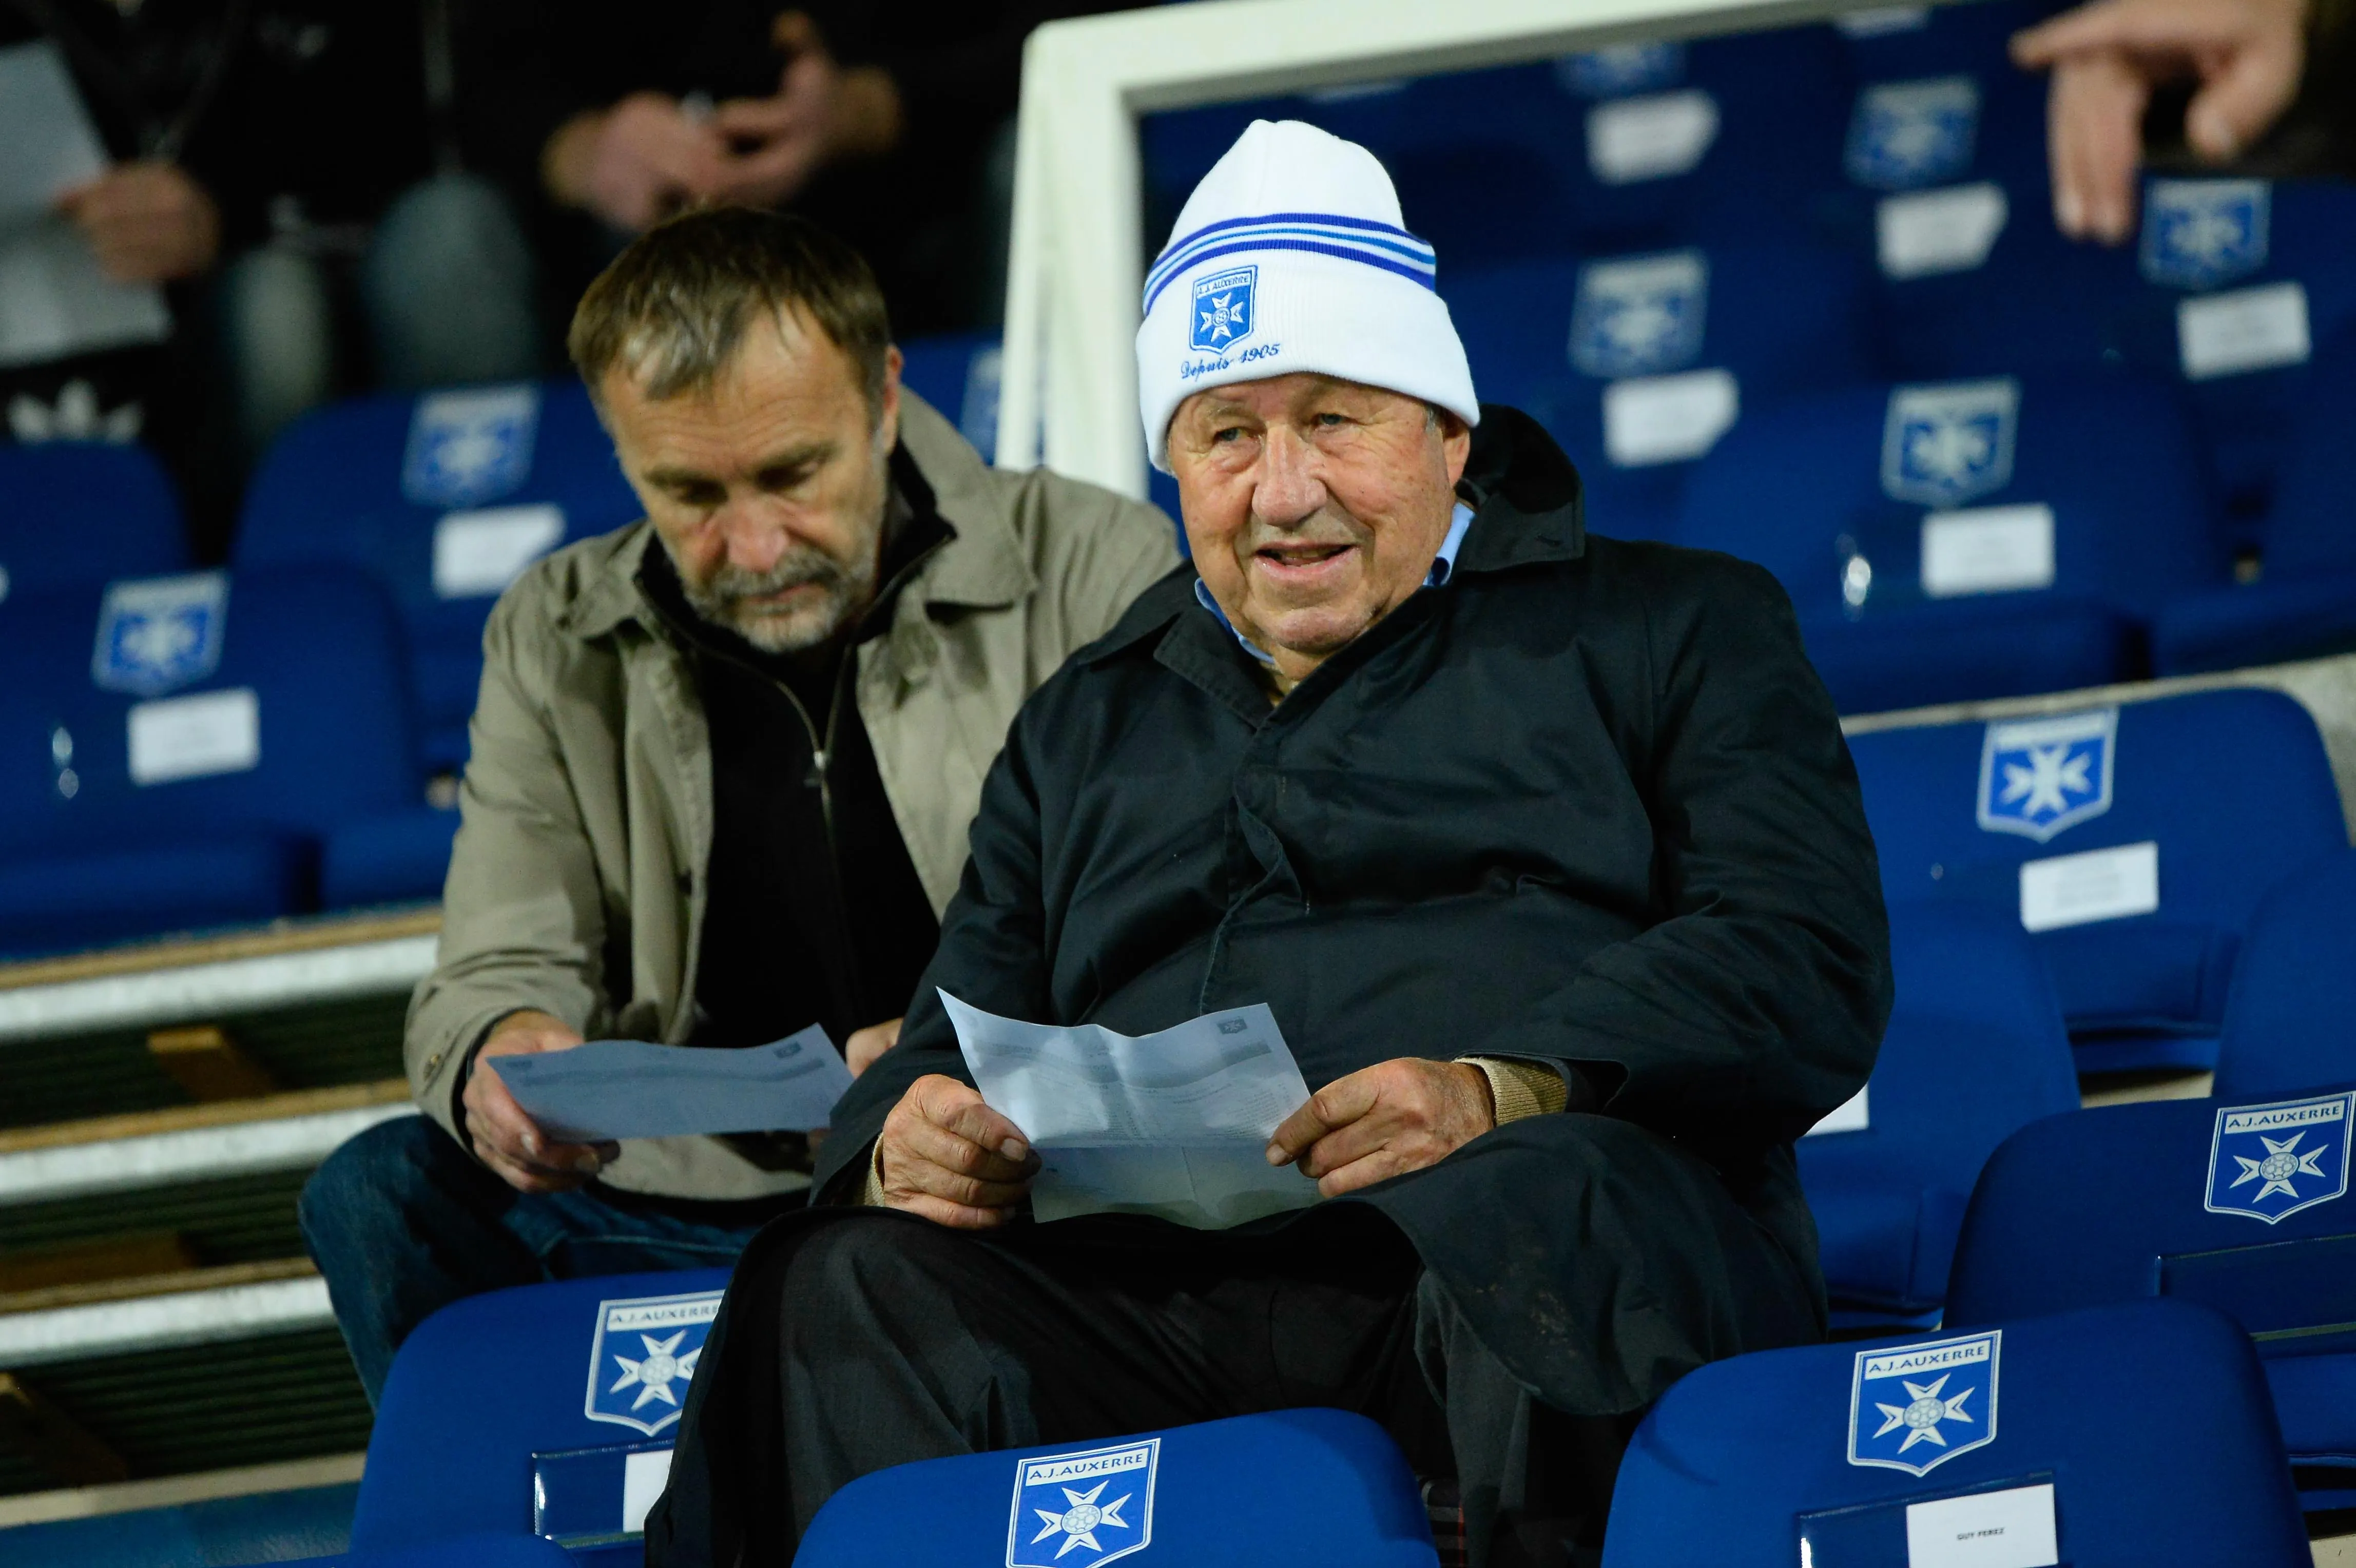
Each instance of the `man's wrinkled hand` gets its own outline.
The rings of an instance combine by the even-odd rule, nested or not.
[[[1333,1197],[1431,1166],[1494,1126],[1494,1107],[1486,1075],[1470,1064],[1407,1057],[1386,1061],[1343,1077],[1321,1089],[1278,1127],[1266,1151],[1270,1166],[1293,1163],[1318,1182],[1321,1195]]]
[[[849,1037],[844,1051],[846,1064],[854,1079],[897,1043],[904,1019],[895,1018],[854,1030]]]
[[[209,269],[218,255],[221,218],[212,197],[190,176],[172,163],[153,160],[122,164],[58,198],[58,208],[87,237],[106,273],[119,283],[166,283]]]
[[[984,1103],[980,1092],[954,1079],[935,1073],[915,1081],[888,1116],[878,1142],[879,1179],[884,1204],[958,1229],[991,1229],[1009,1222],[1041,1163],[1019,1128]]]
[[[460,1115],[478,1158],[519,1191],[539,1194],[570,1190],[580,1187],[619,1154],[617,1143],[585,1145],[561,1142],[548,1137],[519,1105],[496,1072],[496,1057],[566,1050],[583,1044],[583,1036],[549,1014],[527,1011],[510,1015],[496,1026],[478,1051],[460,1104]]]

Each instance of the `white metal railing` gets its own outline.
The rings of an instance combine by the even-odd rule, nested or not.
[[[0,1207],[274,1171],[313,1168],[345,1140],[381,1122],[416,1114],[414,1104],[398,1102],[213,1125],[184,1128],[44,1147],[0,1152]]]
[[[433,968],[438,938],[429,933],[310,950],[234,958],[0,990],[0,1043],[106,1029],[141,1027],[218,1017],[238,1011],[406,990]]]
[[[1202,0],[1046,24],[1033,34],[1024,55],[996,462],[1005,467],[1047,466],[1137,496],[1145,494],[1146,471],[1132,354],[1148,240],[1140,231],[1141,185],[1136,117],[1144,112],[1311,89],[1532,60],[1639,38],[1691,37],[1791,24],[1888,4],[1885,0]]]
[[[324,1279],[309,1275],[0,1315],[0,1368],[16,1369],[135,1351],[223,1341],[330,1326],[335,1321]]]

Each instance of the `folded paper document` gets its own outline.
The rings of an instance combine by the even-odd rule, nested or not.
[[[1214,1013],[1145,1037],[1130,1038],[1097,1026],[1041,1026],[984,1013],[942,992],[963,1056],[986,1102],[1022,1128],[1044,1161],[1032,1189],[1033,1213],[1044,1221],[1096,1211],[1147,1212],[1200,1229],[1220,1228],[1312,1203],[1319,1198],[1315,1184],[1292,1166],[1269,1168],[1263,1153],[1273,1130],[1308,1098],[1307,1087],[1269,1009],[1264,1004]]]
[[[692,1049],[624,1040],[594,1041],[562,1051],[497,1057],[489,1062],[526,1114],[552,1136],[575,1142],[763,1131],[807,1131],[827,1126],[831,1108],[853,1082],[848,1067],[822,1027],[814,1025],[779,1041],[742,1050]]]

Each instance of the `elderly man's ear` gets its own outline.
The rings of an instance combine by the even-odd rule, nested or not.
[[[1447,464],[1448,480],[1451,487],[1461,481],[1469,460],[1472,429],[1459,414],[1435,405],[1430,406],[1441,436]]]

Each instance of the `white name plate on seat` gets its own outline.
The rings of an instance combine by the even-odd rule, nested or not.
[[[1990,182],[1886,197],[1877,207],[1877,247],[1880,269],[1888,278],[1898,280],[1974,270],[1985,264],[2008,218],[2008,202],[2002,186]]]
[[[1815,1125],[1805,1136],[1809,1136],[1866,1130],[1869,1128],[1869,1084],[1861,1087],[1858,1093]]]
[[[2054,1487],[2049,1483],[1914,1503],[1907,1507],[1908,1568],[2053,1568],[2059,1562]]]
[[[1696,167],[1715,140],[1720,122],[1717,104],[1707,91],[1690,90],[1617,100],[1594,105],[1587,116],[1588,157],[1591,172],[1601,184],[1617,185],[1684,175]]]
[[[2019,867],[2020,917],[2025,929],[2033,933],[2155,912],[2159,909],[2157,842],[2147,842],[2026,862]]]
[[[1921,587],[1926,596],[1934,598],[2046,589],[2055,581],[2055,516],[2045,504],[2025,504],[1931,513],[1923,518],[1921,536]]]
[[[1836,27],[1847,37],[1867,39],[1922,29],[1929,26],[1930,15],[1928,6],[1890,6],[1842,13],[1831,18]]]
[[[128,769],[134,784],[144,786],[183,779],[252,770],[260,761],[258,697],[252,689],[241,688],[147,701],[131,706],[127,714]]]
[[[1605,453],[1617,466],[1636,467],[1692,459],[1706,454],[1736,421],[1740,408],[1739,384],[1731,373],[1719,368],[1665,376],[1624,379],[1606,386],[1602,400]]]
[[[435,593],[444,599],[488,596],[501,593],[526,568],[562,540],[565,525],[562,508],[550,503],[448,513],[436,525],[433,550],[433,581]]]
[[[2308,303],[2303,284],[2291,281],[2181,300],[2178,307],[2180,362],[2186,379],[2197,380],[2305,363],[2311,352]]]
[[[629,1453],[625,1459],[621,1528],[625,1534],[642,1534],[647,1516],[665,1490],[674,1452],[666,1448]]]

